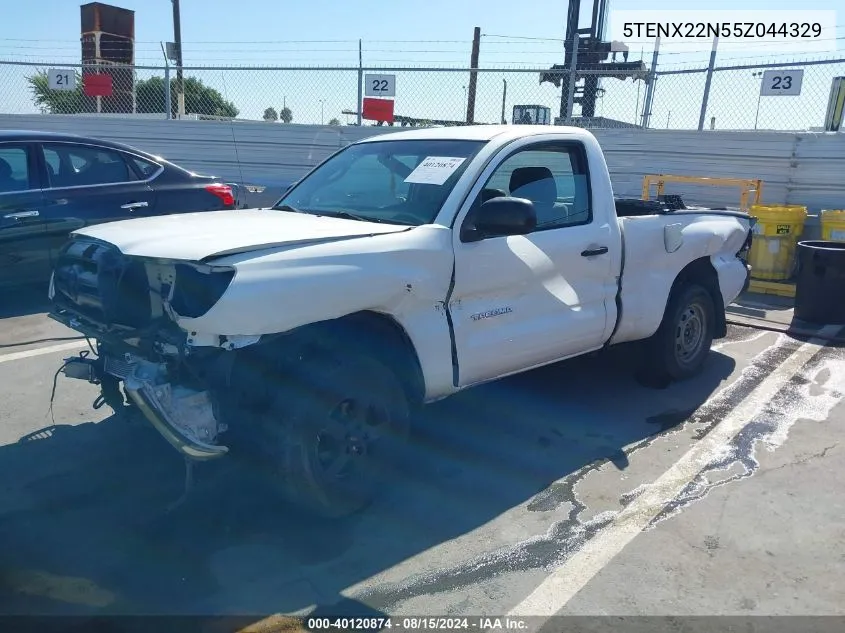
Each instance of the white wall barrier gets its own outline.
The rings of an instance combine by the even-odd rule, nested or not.
[[[764,181],[763,201],[767,204],[805,204],[812,213],[825,208],[845,209],[845,134],[801,132],[743,132],[609,129],[593,130],[604,149],[617,195],[640,196],[643,175],[650,173],[714,177],[759,178]],[[276,199],[283,188],[331,153],[353,141],[370,135],[401,131],[399,127],[318,126],[260,122],[176,121],[73,115],[0,115],[0,129],[23,129],[72,133],[127,143],[198,172],[216,175],[233,182],[267,186],[265,194],[249,201],[265,204]],[[681,193],[686,201],[697,204],[737,206],[739,199],[739,189],[675,184],[667,185],[667,193]]]

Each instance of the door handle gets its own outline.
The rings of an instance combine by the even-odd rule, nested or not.
[[[32,217],[38,217],[40,214],[38,210],[29,210],[25,211],[21,211],[7,214],[2,217],[5,219],[22,219]]]
[[[608,253],[609,249],[605,246],[601,246],[593,249],[588,249],[581,252],[581,256],[586,257],[590,257],[604,254]]]
[[[149,207],[148,202],[144,201],[139,202],[132,202],[127,204],[121,205],[121,209],[132,210],[138,208]]]

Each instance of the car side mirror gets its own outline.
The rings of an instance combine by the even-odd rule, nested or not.
[[[468,215],[461,233],[462,242],[473,242],[492,237],[497,237],[528,234],[535,230],[537,221],[536,213],[532,202],[526,199],[513,197],[496,197],[483,203]]]

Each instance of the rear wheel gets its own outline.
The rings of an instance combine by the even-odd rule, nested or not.
[[[671,293],[663,321],[655,334],[648,340],[644,360],[646,373],[657,379],[671,381],[684,380],[699,373],[710,350],[714,337],[716,318],[714,302],[708,290],[697,284],[688,284],[677,288]]]
[[[394,373],[378,360],[367,356],[355,355],[347,357],[316,360],[305,363],[296,373],[295,389],[285,389],[271,408],[271,457],[284,494],[294,502],[321,516],[333,518],[349,515],[364,509],[376,499],[391,479],[391,474],[398,466],[410,429],[410,409],[402,386]]]

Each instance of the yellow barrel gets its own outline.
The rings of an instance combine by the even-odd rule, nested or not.
[[[753,230],[754,235],[749,260],[752,278],[763,280],[785,280],[790,278],[794,272],[797,243],[803,231],[807,215],[807,207],[796,205],[777,206],[763,205],[753,205],[749,212],[757,221]]]
[[[828,241],[845,242],[845,210],[822,210],[820,214],[820,218],[822,233],[822,239]]]

